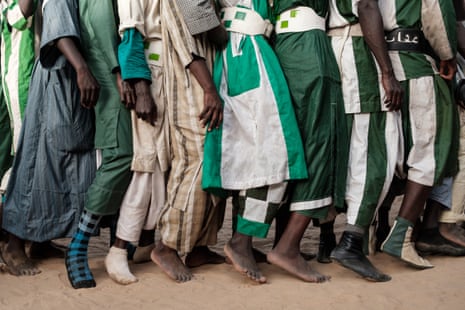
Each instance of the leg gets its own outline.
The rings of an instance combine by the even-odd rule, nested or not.
[[[431,187],[422,185],[409,180],[408,179],[406,186],[406,190],[399,214],[387,238],[381,246],[382,251],[388,254],[399,258],[410,265],[419,269],[432,268],[433,266],[426,260],[418,255],[414,247],[412,240],[413,223],[415,223],[423,211],[424,205],[431,191]]]
[[[207,264],[221,264],[225,262],[225,258],[222,256],[212,251],[206,246],[197,246],[186,256],[185,263],[187,267],[192,268],[198,267]]]
[[[257,263],[260,263],[267,262],[266,254],[256,248],[252,246],[252,250],[254,258]],[[278,218],[280,217],[279,211],[278,210],[278,214],[276,217],[276,232],[275,236],[274,245],[276,244],[278,239],[276,238],[280,238],[279,232],[278,231],[282,225],[287,224],[286,214],[285,216],[284,220],[278,222]],[[233,207],[232,210],[232,232],[234,236],[234,234],[237,226],[237,222],[238,208]],[[225,260],[227,264],[231,264],[231,262],[227,256]],[[283,213],[287,214],[288,212],[289,213],[288,207],[287,211],[283,212]],[[287,209],[283,206],[280,210],[282,209]]]
[[[9,234],[8,239],[8,243],[2,247],[2,255],[5,262],[7,266],[8,271],[12,274],[18,276],[30,276],[35,275],[41,272],[33,263],[27,256],[25,252],[25,241],[12,234]]]
[[[230,241],[225,245],[224,250],[226,255],[232,263],[235,269],[239,272],[244,274],[253,280],[259,283],[266,283],[266,278],[264,277],[259,269],[254,257],[252,250],[252,237],[240,233],[236,231]]]
[[[359,227],[358,229],[346,229],[343,234],[339,243],[331,253],[331,258],[344,267],[349,269],[355,272],[364,278],[371,281],[378,282],[384,282],[389,281],[391,277],[377,270],[371,263],[363,252],[363,247],[364,229]]]
[[[415,244],[417,250],[423,255],[430,255],[434,254],[454,256],[461,256],[465,255],[465,247],[459,246],[461,245],[452,241],[457,239],[460,240],[454,233],[447,235],[451,240],[450,240],[443,235],[439,229],[438,219],[441,212],[444,207],[437,201],[430,199],[427,202],[423,218],[422,228],[418,239]],[[465,235],[463,237],[465,240]]]
[[[336,244],[336,240],[334,232],[334,220],[330,220],[330,221],[320,224],[320,234],[319,247],[317,259],[318,263],[330,263],[332,262],[330,258],[331,251],[335,248]]]
[[[353,115],[352,126],[346,197],[345,201],[348,207],[347,214],[347,220],[348,224],[339,243],[329,256],[344,267],[353,271],[368,280],[378,282],[388,281],[392,278],[376,269],[368,259],[363,250],[364,237],[373,220],[377,208],[385,198],[392,180],[398,157],[401,152],[400,142],[400,120],[398,114],[394,112],[382,112],[378,113],[363,113]]]
[[[147,262],[151,260],[150,255],[155,246],[155,229],[151,229],[147,230],[143,229],[140,236],[138,245],[136,248],[133,258],[133,262],[137,264]]]
[[[104,263],[107,271],[111,279],[120,284],[129,284],[137,282],[138,280],[130,271],[128,264],[127,253],[127,248],[128,242],[117,237],[113,245],[110,249],[105,259]]]
[[[302,256],[300,252],[300,242],[305,231],[311,219],[311,218],[296,212],[293,212],[290,218],[289,223],[279,242],[267,256],[268,261],[273,264],[278,266],[306,282],[315,282],[319,283],[330,279],[330,277],[324,276],[313,270],[307,262]]]
[[[65,263],[69,280],[74,289],[95,287],[96,284],[88,265],[87,251],[90,237],[97,229],[101,216],[95,215],[85,210],[84,210],[81,216],[78,229],[68,247],[65,260]]]
[[[156,264],[172,279],[178,282],[186,282],[191,280],[193,276],[191,272],[183,263],[178,254],[176,250],[169,247],[163,244],[163,242],[159,242],[153,250],[151,254],[152,261]]]

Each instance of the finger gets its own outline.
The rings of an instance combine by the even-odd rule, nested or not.
[[[216,110],[212,113],[212,115],[209,126],[208,127],[208,131],[210,131],[215,128],[219,128],[217,127],[218,119],[218,114]]]
[[[202,125],[204,128],[209,121],[210,121],[212,114],[212,113],[211,109],[208,109],[204,115],[203,115],[201,119],[202,123]]]

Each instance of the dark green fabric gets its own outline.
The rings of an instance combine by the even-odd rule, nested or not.
[[[101,150],[102,156],[102,163],[96,173],[95,178],[87,193],[85,209],[93,214],[100,215],[111,215],[117,213],[130,182],[132,175],[130,168],[132,160],[132,139],[131,122],[130,118],[125,116],[124,119],[119,115],[117,134],[118,147],[114,148],[106,148]]]
[[[305,32],[278,34],[276,40],[275,49],[288,83],[298,124],[304,147],[307,170],[310,178],[300,181],[291,182],[292,192],[289,202],[309,202],[332,197],[335,205],[342,207],[344,203],[345,189],[348,156],[349,134],[347,127],[338,67],[328,38],[322,30],[313,30]],[[317,55],[317,57],[309,57],[309,55]]]
[[[307,210],[302,210],[296,211],[297,213],[302,215],[314,219],[312,218],[319,219],[323,219],[327,218],[329,210],[329,207],[324,207],[315,209]]]
[[[9,116],[8,111],[1,86],[0,82],[0,182],[3,177],[5,172],[11,167],[13,158],[11,154],[12,148],[12,135]]]
[[[111,72],[118,66],[117,49],[119,42],[119,37],[117,31],[117,16],[114,15],[114,9],[116,0],[79,0],[80,20],[80,31],[82,48],[87,62],[94,76],[100,84],[100,92],[98,101],[94,109],[96,118],[95,147],[98,149],[118,147],[117,130],[119,120],[130,120],[130,113],[121,103],[121,99],[117,88],[115,75]]]
[[[312,8],[319,16],[324,17],[328,14],[329,2],[328,0],[274,0],[274,10],[275,14],[280,14],[285,11],[293,8],[299,6],[306,6]]]

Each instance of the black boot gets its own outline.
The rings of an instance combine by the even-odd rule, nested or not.
[[[332,261],[330,257],[330,255],[332,251],[336,246],[336,239],[334,233],[331,233],[327,234],[320,234],[319,248],[317,257],[317,261],[320,263],[331,263]]]
[[[343,266],[355,272],[360,275],[365,279],[377,282],[385,282],[391,280],[391,277],[378,271],[371,263],[363,253],[363,235],[360,235],[353,232],[344,231],[344,232],[339,243],[331,253],[330,257]]]

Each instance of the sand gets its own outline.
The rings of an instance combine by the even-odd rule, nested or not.
[[[310,309],[465,309],[465,258],[439,257],[429,257],[435,268],[419,271],[411,268],[382,252],[370,258],[379,269],[392,276],[392,281],[384,283],[372,283],[358,277],[353,273],[335,264],[320,264],[314,260],[309,263],[319,271],[332,277],[331,281],[321,284],[305,283],[271,265],[264,263],[260,265],[269,282],[263,285],[255,284],[235,271],[231,265],[224,264],[220,265],[205,266],[194,269],[195,279],[187,283],[179,284],[172,281],[152,262],[130,266],[140,282],[126,286],[122,286],[112,281],[106,273],[103,261],[108,249],[108,232],[104,231],[101,237],[92,239],[90,249],[90,265],[97,283],[97,288],[73,290],[68,282],[63,259],[49,259],[36,262],[43,273],[30,277],[17,277],[4,273],[0,275],[0,310],[25,309],[69,310],[76,309],[133,309],[137,310],[150,309]],[[304,251],[316,253],[319,231],[311,226],[306,233],[301,247]],[[214,249],[222,253],[222,248],[230,236],[231,228],[231,219],[227,216],[224,226],[219,235],[219,243]],[[264,251],[268,250],[272,243],[272,232],[269,239],[256,241],[256,246]],[[338,239],[344,224],[344,216],[339,216],[335,225]],[[64,244],[69,240],[59,240]]]

